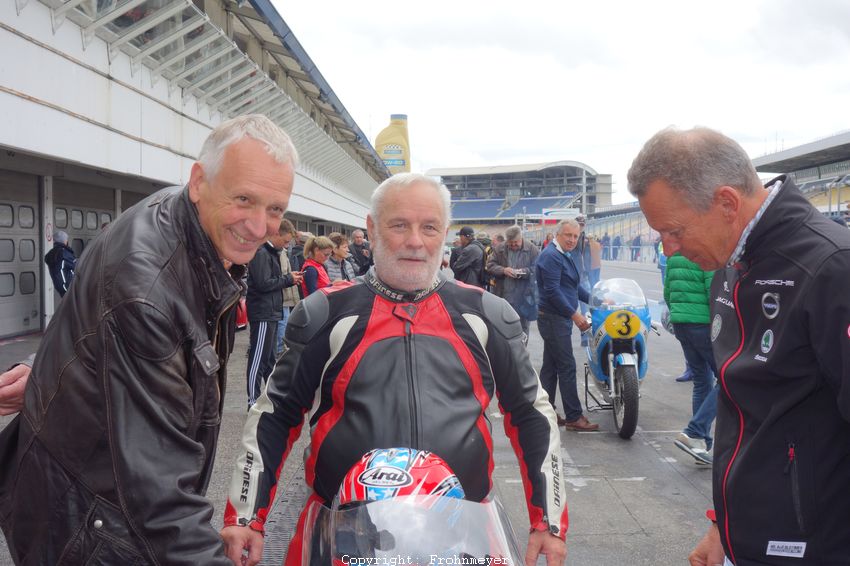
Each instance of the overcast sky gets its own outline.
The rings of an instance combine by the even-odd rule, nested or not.
[[[276,7],[344,105],[372,142],[393,113],[408,113],[413,170],[422,172],[431,168],[532,163],[565,159],[584,162],[597,171],[614,175],[615,203],[629,200],[624,176],[644,141],[662,127],[703,125],[716,128],[740,142],[753,158],[850,129],[850,0],[715,0],[711,2],[668,1],[496,1],[360,2],[329,0],[319,3],[276,0]]]

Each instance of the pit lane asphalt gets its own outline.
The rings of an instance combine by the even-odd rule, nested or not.
[[[687,424],[691,413],[691,384],[674,382],[685,366],[679,345],[673,336],[663,331],[661,336],[649,335],[650,369],[642,386],[638,430],[630,441],[617,437],[610,412],[589,413],[589,419],[600,424],[601,433],[579,433],[560,430],[570,519],[567,564],[588,566],[643,565],[649,566],[687,564],[687,555],[708,527],[703,511],[711,506],[711,467],[696,465],[693,459],[672,445],[675,435]],[[246,412],[245,372],[248,331],[240,331],[229,366],[229,378],[215,467],[208,494],[215,507],[213,525],[219,528]],[[503,420],[494,401],[489,410],[493,429],[495,458],[494,481],[518,535],[520,550],[524,554],[528,521],[518,464],[503,430]],[[293,506],[284,504],[285,495],[300,496],[300,463],[307,434],[301,435],[282,474],[277,506],[270,515],[264,564],[278,566],[296,518]],[[630,277],[640,284],[651,303],[661,299],[660,272],[650,263],[603,262],[602,277]],[[5,368],[39,345],[38,335],[5,342],[0,351],[0,367]],[[535,370],[542,365],[542,342],[533,324],[528,348]],[[574,331],[573,341],[581,386],[585,357]],[[4,542],[0,539],[0,565],[12,564]],[[0,418],[0,427],[6,426],[10,418]]]

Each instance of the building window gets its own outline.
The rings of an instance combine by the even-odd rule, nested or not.
[[[84,243],[82,239],[76,238],[72,240],[71,247],[74,252],[76,257],[79,258],[83,251],[84,247]]]
[[[0,297],[6,297],[14,295],[15,289],[15,284],[14,275],[10,273],[0,273]]]
[[[55,224],[57,229],[63,229],[67,228],[68,222],[68,214],[66,209],[62,208],[54,208],[54,218]]]
[[[0,262],[9,262],[14,261],[14,242],[10,239],[0,239]]]
[[[81,210],[71,209],[71,228],[79,230],[83,228],[83,214]]]
[[[33,228],[35,224],[35,218],[34,209],[29,206],[20,206],[18,210],[19,218],[18,217],[19,227],[24,228]]]
[[[22,239],[19,243],[19,256],[22,261],[33,261],[35,258],[35,244],[34,240],[28,239]]]
[[[34,272],[22,272],[20,276],[20,290],[21,294],[26,295],[35,293],[36,287],[36,278]]]
[[[92,211],[86,211],[86,228],[89,230],[95,230],[98,228],[97,217],[97,213]]]
[[[0,207],[0,227],[12,227],[14,223],[14,218],[13,207],[9,205],[3,204]]]
[[[112,215],[108,213],[101,213],[100,215],[100,219],[101,227],[110,223],[111,223],[112,219]]]

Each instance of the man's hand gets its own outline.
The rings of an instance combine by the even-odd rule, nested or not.
[[[254,566],[259,563],[262,558],[264,541],[263,534],[248,527],[236,526],[230,526],[222,529],[220,533],[225,545],[225,554],[233,562],[235,566]],[[247,555],[242,552],[247,550]]]
[[[293,281],[295,285],[300,285],[303,280],[303,273],[300,271],[292,271],[291,273]]]
[[[583,332],[590,328],[590,323],[586,317],[582,315],[579,311],[575,311],[571,317],[573,321],[581,332]]]
[[[547,531],[539,531],[535,530],[530,533],[525,559],[526,566],[535,566],[539,555],[545,555],[547,558],[547,566],[560,566],[564,564],[567,554],[567,549],[565,541]]]
[[[512,278],[516,278],[516,273],[514,269],[510,267],[505,267],[503,271],[505,276],[511,277]]]
[[[19,364],[8,371],[0,375],[0,415],[4,416],[12,414],[20,411],[23,405],[25,387],[31,372],[31,368],[24,364]]]
[[[688,559],[691,566],[722,566],[725,561],[725,554],[722,546],[718,529],[716,524],[712,524],[709,528],[709,530],[703,538],[689,555]]]

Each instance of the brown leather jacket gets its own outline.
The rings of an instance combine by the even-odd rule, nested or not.
[[[213,508],[203,496],[210,478],[220,423],[226,364],[233,345],[235,304],[240,296],[241,265],[227,273],[200,224],[186,190],[176,187],[158,192],[124,213],[84,251],[76,279],[46,330],[27,386],[24,410],[0,435],[0,521],[15,563],[30,565],[113,564],[228,565],[220,538],[209,522]]]

